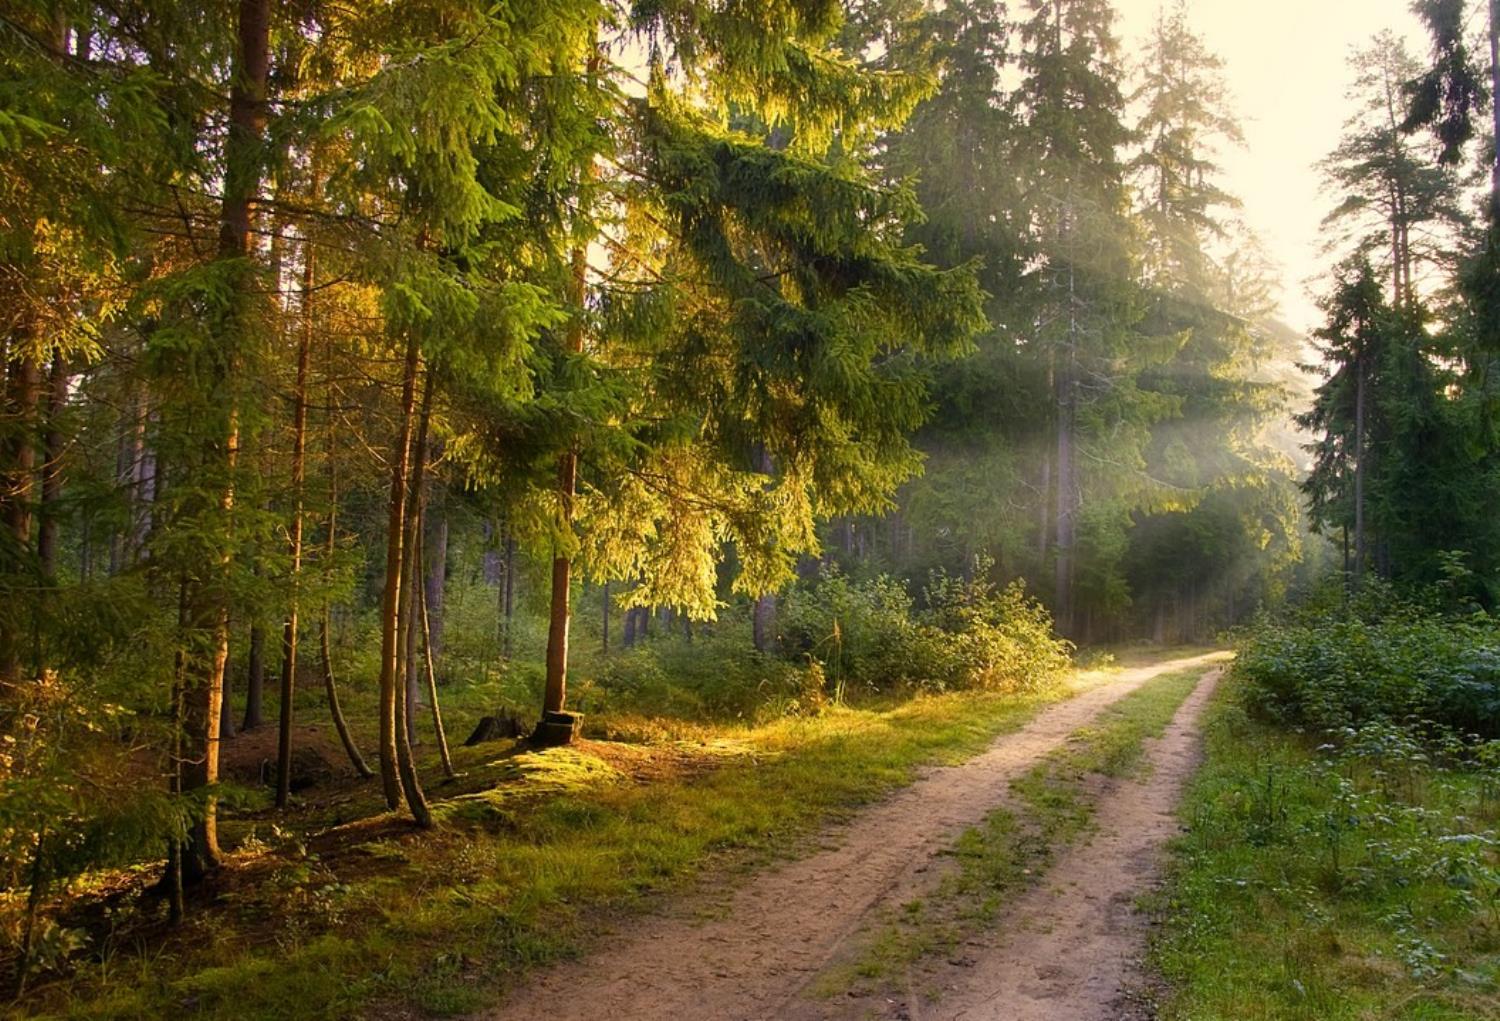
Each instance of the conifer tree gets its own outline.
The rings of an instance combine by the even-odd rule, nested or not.
[[[1029,159],[1024,168],[1025,213],[1035,240],[1035,269],[1029,272],[1028,341],[1042,361],[1053,392],[1053,455],[1048,473],[1053,512],[1048,531],[1053,558],[1053,610],[1063,633],[1072,634],[1078,623],[1075,593],[1081,527],[1106,527],[1111,519],[1103,504],[1122,493],[1112,492],[1114,480],[1095,490],[1081,460],[1104,453],[1087,445],[1110,438],[1110,461],[1128,463],[1139,458],[1140,427],[1168,409],[1134,386],[1139,363],[1134,331],[1139,316],[1122,151],[1131,134],[1122,121],[1124,106],[1111,6],[1099,0],[1028,0],[1021,28],[1021,84],[1014,97]],[[1087,488],[1096,510],[1086,522],[1080,516]]]

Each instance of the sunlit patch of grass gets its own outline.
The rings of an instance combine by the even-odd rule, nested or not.
[[[324,835],[270,842],[232,867],[219,905],[194,905],[188,922],[149,959],[123,947],[107,966],[84,967],[72,980],[38,990],[28,1006],[34,1010],[83,1017],[198,1016],[264,1018],[469,1012],[493,1001],[525,969],[580,951],[594,935],[598,914],[628,911],[703,874],[800,852],[821,826],[911,781],[920,766],[964,760],[1069,692],[1062,687],[1024,696],[961,693],[918,698],[897,705],[831,709],[819,715],[703,730],[643,746],[586,741],[573,748],[533,753],[503,743],[458,750],[459,780],[429,785],[440,827],[420,834],[384,810],[375,784],[326,811],[337,827]],[[256,869],[237,884],[235,869]]]
[[[1148,903],[1164,920],[1152,956],[1169,986],[1161,1017],[1186,1021],[1362,1021],[1375,1018],[1448,1021],[1500,1018],[1500,837],[1483,817],[1486,778],[1478,771],[1418,760],[1372,768],[1346,753],[1337,755],[1306,736],[1279,730],[1253,719],[1241,708],[1242,682],[1231,678],[1210,706],[1205,765],[1191,785],[1181,813],[1190,830],[1175,843],[1169,884]],[[1418,784],[1403,775],[1411,768],[1424,774]]]

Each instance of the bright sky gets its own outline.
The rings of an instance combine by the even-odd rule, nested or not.
[[[1226,186],[1245,202],[1242,215],[1283,269],[1283,308],[1288,324],[1306,331],[1320,319],[1310,290],[1329,262],[1319,249],[1320,222],[1331,206],[1314,166],[1336,143],[1350,108],[1345,95],[1351,76],[1346,62],[1350,51],[1387,27],[1410,37],[1413,54],[1425,59],[1429,47],[1407,0],[1188,0],[1187,9],[1194,28],[1226,63],[1225,74],[1246,139],[1245,149],[1225,154]],[[1126,53],[1135,56],[1156,15],[1160,0],[1114,0],[1121,17],[1119,31]]]

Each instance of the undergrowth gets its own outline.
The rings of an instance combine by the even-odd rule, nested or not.
[[[1466,713],[1440,713],[1453,691],[1472,696],[1484,665],[1491,627],[1480,620],[1452,621],[1402,614],[1381,619],[1310,622],[1252,633],[1232,678],[1210,708],[1206,764],[1192,784],[1181,813],[1189,832],[1176,843],[1169,885],[1154,905],[1165,922],[1153,959],[1170,986],[1162,1017],[1196,1021],[1394,1019],[1453,1021],[1500,1017],[1500,742],[1482,740],[1444,724],[1470,720]]]
[[[998,733],[1018,727],[1067,689],[1058,685],[1023,695],[972,693],[923,697],[886,707],[828,709],[816,716],[790,716],[733,731],[732,745],[708,768],[626,782],[627,760],[608,766],[579,753],[515,756],[502,744],[460,750],[461,791],[435,790],[440,829],[419,835],[379,814],[343,808],[351,822],[320,842],[272,829],[254,836],[234,859],[217,904],[196,906],[183,927],[165,939],[108,939],[69,979],[38,989],[26,1006],[37,1013],[80,1017],[233,1016],[238,1018],[333,1017],[401,1012],[464,1013],[494,1001],[516,973],[587,946],[596,912],[628,910],[652,895],[680,887],[713,863],[724,866],[792,852],[821,825],[909,781],[922,764],[957,761],[984,748]],[[679,742],[617,753],[702,760]],[[532,795],[508,797],[501,788],[520,777]]]

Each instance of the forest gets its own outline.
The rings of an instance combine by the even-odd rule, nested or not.
[[[1314,168],[1324,199],[1316,325],[1288,313],[1289,275],[1235,189],[1234,156],[1248,145],[1229,69],[1202,29],[1216,2],[1113,0],[0,0],[0,988],[19,1017],[912,1017],[958,1017],[966,996],[1009,996],[1001,944],[968,950],[1015,928],[1054,876],[1105,874],[1091,859],[1133,791],[1183,834],[1117,825],[1160,863],[1138,927],[1095,955],[1147,962],[1116,982],[1132,1005],[1055,1002],[1035,1018],[1483,1018],[1500,1009],[1500,0],[1416,0],[1401,26],[1352,12],[1362,44],[1337,53],[1347,94],[1305,97],[1341,114]],[[736,888],[721,943],[802,941],[815,958],[705,964],[673,909]],[[855,850],[907,854],[883,880],[870,853],[790,882],[836,832]],[[656,959],[623,935],[641,916],[660,942]]]

